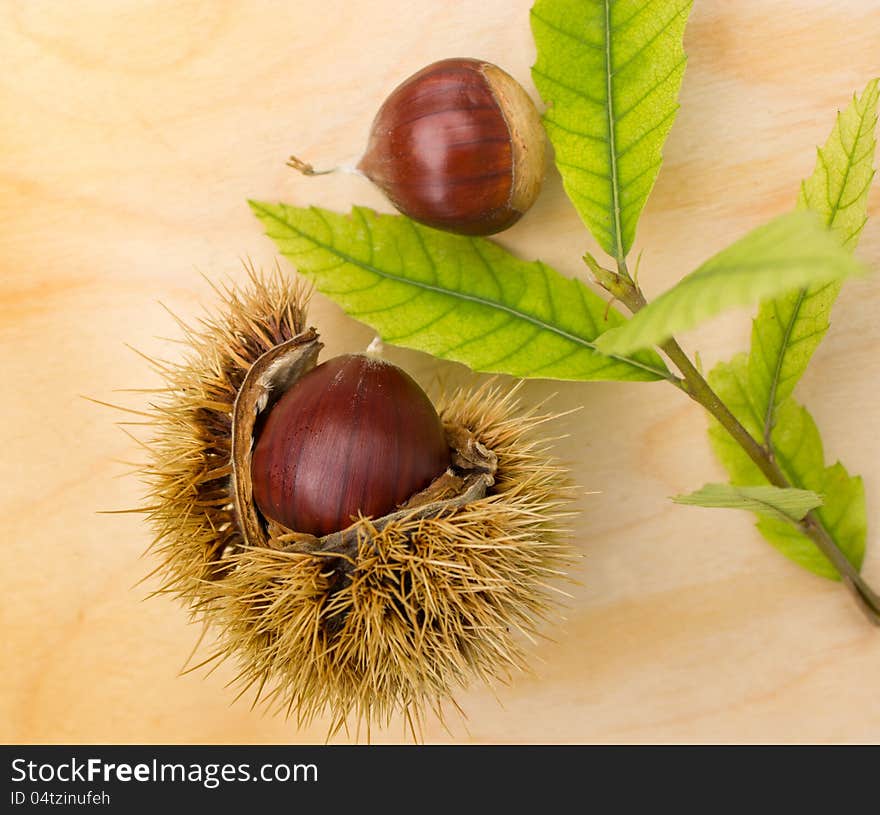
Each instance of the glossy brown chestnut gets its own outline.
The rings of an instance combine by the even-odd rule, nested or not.
[[[398,210],[429,226],[466,235],[488,235],[510,227],[530,207],[539,193],[545,170],[545,137],[538,113],[528,94],[511,76],[493,64],[469,58],[452,58],[433,63],[404,81],[389,96],[374,118],[366,151],[357,168],[382,189]]]
[[[270,410],[252,454],[253,499],[264,516],[292,530],[322,536],[348,527],[359,512],[374,517],[386,515],[430,483],[449,466],[450,455],[442,424],[429,398],[409,375],[393,364],[364,355],[343,355],[318,365],[293,385]]]

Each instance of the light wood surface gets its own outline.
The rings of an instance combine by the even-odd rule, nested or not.
[[[147,396],[122,390],[154,386],[157,379],[128,345],[152,355],[177,356],[179,330],[160,302],[187,319],[214,302],[206,279],[243,279],[239,258],[270,265],[275,254],[244,203],[247,196],[346,209],[352,202],[390,209],[364,180],[346,175],[304,180],[283,167],[293,150],[321,165],[357,157],[375,108],[398,81],[431,60],[454,55],[481,56],[502,65],[534,92],[528,70],[533,58],[525,0],[430,2],[339,0],[268,2],[0,2],[0,213],[0,359],[2,363],[2,542],[0,742],[322,742],[325,721],[305,730],[233,699],[230,668],[177,676],[200,632],[169,599],[151,599],[149,532],[139,516],[98,514],[137,505],[141,490],[127,463],[140,460],[141,450],[116,424],[122,417],[81,395],[141,408]],[[523,391],[529,401],[554,393],[557,408],[584,407],[558,427],[572,437],[558,446],[584,487],[574,537],[583,554],[565,623],[533,648],[534,673],[493,691],[475,686],[458,697],[469,719],[426,729],[427,741],[484,742],[879,741],[880,732],[880,632],[868,626],[842,587],[802,572],[763,542],[744,513],[674,507],[666,498],[723,477],[706,444],[702,411],[667,385],[533,383]],[[838,109],[880,69],[880,5],[874,0],[697,0],[686,38],[689,60],[678,119],[666,147],[666,163],[639,227],[643,285],[653,295],[755,224],[790,208]],[[865,477],[871,534],[864,574],[880,586],[880,275],[847,285],[836,307],[832,328],[798,391],[822,428],[828,455]],[[578,258],[593,245],[565,198],[554,170],[534,211],[499,240],[527,257],[540,257],[569,275],[585,275]],[[708,366],[746,344],[750,314],[738,311],[683,337]],[[318,297],[311,312],[331,353],[364,348],[371,333]],[[464,378],[463,369],[393,348],[389,355],[426,383]],[[880,271],[880,185],[875,185],[859,256]],[[375,741],[400,741],[403,726],[372,734]]]

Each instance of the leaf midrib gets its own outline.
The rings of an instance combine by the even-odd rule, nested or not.
[[[615,354],[606,354],[600,351],[594,343],[511,307],[478,297],[392,274],[352,256],[307,234],[256,201],[249,201],[251,207],[263,215],[271,219],[322,249],[333,254],[347,262],[373,273],[380,277],[442,295],[473,303],[508,314],[588,349],[597,354],[649,372],[663,379],[673,380],[672,374],[628,357]]]
[[[787,520],[799,521],[808,514],[811,510],[806,511],[802,516],[798,517],[788,511],[776,507],[765,500],[751,494],[750,499],[755,501],[758,504],[765,507],[768,513],[775,517]]]
[[[866,111],[859,111],[859,125],[853,143],[851,150],[847,150],[843,140],[843,133],[840,121],[838,123],[838,138],[840,141],[847,159],[847,164],[844,173],[843,179],[835,202],[832,206],[831,211],[826,223],[829,228],[832,227],[840,211],[840,207],[853,165],[853,159],[858,145],[862,137],[862,131],[865,121],[866,115]]]
[[[771,445],[771,437],[775,414],[775,400],[782,369],[788,350],[788,345],[794,326],[807,293],[807,288],[801,288],[798,293],[798,298],[784,334],[781,353],[777,356],[777,363],[772,376],[767,408],[765,413],[763,429],[764,441],[767,445]]]
[[[610,161],[612,200],[612,209],[614,217],[616,260],[620,268],[625,268],[625,258],[623,254],[623,245],[621,225],[619,193],[619,181],[617,163],[616,135],[613,98],[610,0],[604,0],[605,20],[605,57],[607,102],[606,109],[608,124],[608,142]]]

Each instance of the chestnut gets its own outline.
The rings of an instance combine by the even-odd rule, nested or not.
[[[511,227],[532,205],[539,194],[545,171],[545,134],[534,103],[519,83],[499,67],[479,59],[453,58],[434,62],[411,76],[394,89],[377,113],[371,127],[367,148],[356,169],[378,186],[400,212],[428,226],[464,235],[490,235]],[[317,174],[311,167],[293,156],[288,164],[307,174]]]
[[[258,433],[251,464],[254,502],[265,517],[297,532],[323,536],[350,526],[359,514],[376,517],[386,515],[441,475],[450,464],[450,452],[441,420],[427,395],[407,373],[390,363],[368,355],[344,355],[327,360],[304,375],[277,400]]]

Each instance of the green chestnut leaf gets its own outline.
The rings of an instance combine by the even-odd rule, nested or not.
[[[763,302],[753,323],[751,349],[748,366],[751,392],[758,412],[764,415],[762,439],[769,441],[776,418],[776,409],[792,393],[829,326],[830,312],[842,285],[834,280],[793,291]],[[873,164],[876,145],[875,133],[880,93],[880,82],[876,79],[869,83],[860,97],[855,97],[850,105],[840,114],[824,148],[819,148],[815,171],[802,185],[797,207],[816,213],[838,238],[846,249],[852,251],[867,220],[867,199],[874,173]]]
[[[840,462],[826,467],[823,446],[818,428],[807,410],[790,397],[778,407],[773,438],[773,456],[793,487],[812,491],[823,496],[823,505],[817,509],[817,515],[836,544],[857,570],[862,566],[867,536],[867,517],[864,487],[861,477],[850,476]],[[729,362],[716,365],[708,379],[716,393],[751,434],[759,439],[764,418],[753,397],[746,353],[740,353]],[[837,571],[810,539],[782,519],[762,517],[757,526],[762,535],[785,556],[812,572],[831,579],[840,579]],[[741,448],[720,425],[713,421],[708,432],[712,446],[735,486],[767,486],[766,478]]]
[[[250,206],[284,256],[326,296],[338,303],[348,314],[371,326],[385,341],[430,353],[440,358],[461,362],[475,370],[551,379],[649,381],[672,377],[662,360],[652,351],[623,356],[598,352],[595,341],[603,331],[625,323],[624,317],[578,280],[567,278],[539,261],[523,261],[492,241],[440,232],[398,215],[384,215],[356,206],[348,216],[313,207],[305,208],[251,201]]]
[[[834,541],[857,570],[862,564],[867,536],[867,516],[862,478],[850,476],[841,463],[826,466],[820,433],[808,411],[792,398],[793,390],[829,326],[830,311],[841,287],[840,281],[832,280],[794,290],[762,302],[753,324],[751,350],[715,367],[709,381],[737,418],[772,454],[792,484],[824,494],[824,505],[816,512]],[[847,252],[853,250],[867,218],[867,198],[874,172],[873,166],[880,83],[876,79],[839,115],[825,146],[819,149],[815,171],[802,185],[797,208],[817,214]],[[840,578],[836,570],[808,538],[783,519],[762,517],[757,526],[762,535],[786,556],[813,572],[832,579]],[[767,484],[761,472],[718,424],[713,422],[709,432],[712,446],[736,486]]]
[[[738,486],[721,483],[706,484],[700,489],[692,493],[673,497],[675,503],[694,506],[743,509],[784,522],[802,520],[810,511],[822,505],[822,497],[816,493],[808,490],[770,486]]]
[[[662,161],[662,149],[678,109],[678,95],[687,59],[681,41],[693,0],[537,0],[530,15],[538,59],[532,70],[533,79],[548,108],[543,118],[566,192],[584,222],[604,250],[622,265],[633,243],[638,220],[656,180]]]

